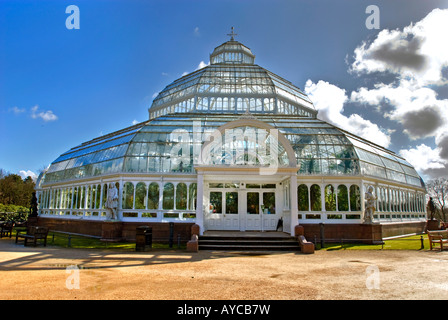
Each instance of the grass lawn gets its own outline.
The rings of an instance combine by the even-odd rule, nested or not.
[[[400,238],[385,240],[383,245],[376,245],[356,243],[325,243],[323,250],[383,250],[421,250],[421,237],[423,237],[424,249],[429,249],[429,246],[427,234],[423,234],[421,235],[416,235]],[[316,249],[320,249],[320,242],[316,244]]]
[[[315,244],[317,250],[391,250],[421,250],[421,237],[423,237],[424,245],[424,249],[429,249],[428,238],[426,234],[421,235],[417,235],[400,238],[385,240],[383,245],[376,245],[346,242],[342,243],[326,243],[323,249],[320,248],[320,242]],[[127,251],[135,251],[135,242],[103,242],[98,239],[75,236],[77,237],[72,237],[70,247],[75,248],[106,249],[115,249]],[[47,244],[63,247],[68,247],[68,236],[63,234],[54,233],[54,241],[53,238],[53,233],[49,233]],[[166,244],[153,242],[152,248],[157,249],[186,250],[186,245],[182,243],[179,249],[176,242],[171,249],[168,244]]]
[[[67,248],[68,247],[74,248],[95,249],[108,249],[128,251],[135,251],[136,242],[109,242],[99,241],[101,239],[78,236],[71,236],[70,241],[67,234],[65,234],[54,232],[49,232],[47,239],[47,246],[55,246]],[[187,245],[181,244],[179,248],[175,240],[171,249],[168,244],[163,243],[159,243],[153,242],[152,247],[154,249],[179,250],[185,250]],[[13,233],[13,237],[15,237],[15,230]]]

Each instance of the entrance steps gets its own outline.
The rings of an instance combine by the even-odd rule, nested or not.
[[[205,232],[203,236],[199,236],[199,250],[213,250],[236,251],[300,251],[300,246],[297,240],[289,235],[281,232],[226,232]]]

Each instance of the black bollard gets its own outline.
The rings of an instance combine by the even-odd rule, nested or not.
[[[173,243],[174,227],[174,222],[170,222],[169,225],[169,248],[172,248],[173,247]]]
[[[320,223],[319,226],[320,224],[320,236],[321,248],[324,248],[324,244],[325,240],[324,237],[324,223]]]

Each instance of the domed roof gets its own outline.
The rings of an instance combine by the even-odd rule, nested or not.
[[[42,185],[111,174],[128,173],[134,174],[151,173],[194,173],[194,168],[198,163],[197,155],[190,154],[187,161],[179,162],[177,155],[173,157],[173,150],[177,152],[175,146],[184,143],[179,138],[187,133],[188,150],[196,148],[196,143],[201,148],[207,137],[220,127],[230,122],[242,119],[241,115],[191,114],[163,116],[92,140],[70,149],[53,162],[43,178]],[[418,187],[424,187],[419,175],[407,161],[393,152],[347,132],[318,119],[305,119],[299,116],[265,115],[257,115],[255,119],[276,128],[288,141],[294,152],[298,174],[303,175],[353,176],[364,176],[393,181]],[[278,164],[288,166],[292,164],[285,158],[285,148],[279,144],[278,157]],[[215,157],[213,165],[225,164],[226,154],[221,157]],[[244,127],[242,133],[252,128]],[[197,141],[193,137],[199,133]]]
[[[255,57],[249,48],[237,41],[230,40],[217,47],[210,56],[210,65],[177,79],[162,90],[154,100],[149,110],[150,119],[169,114],[187,112],[214,112],[243,113],[247,110],[253,113],[292,114],[308,117],[316,117],[317,113],[310,99],[301,89],[279,76],[253,63]]]

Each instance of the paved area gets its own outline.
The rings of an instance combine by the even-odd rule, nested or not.
[[[27,247],[16,245],[12,239],[4,238],[0,240],[0,299],[156,299],[193,300],[235,299],[242,300],[342,299],[346,300],[365,299],[448,299],[448,251],[444,252],[424,250],[407,251],[377,250],[350,250],[318,251],[310,255],[289,252],[251,253],[238,253],[205,251],[197,253],[178,251],[126,252],[105,250],[66,249],[58,247]]]

